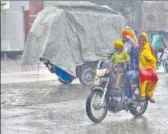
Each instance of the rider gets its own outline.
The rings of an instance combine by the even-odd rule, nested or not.
[[[153,103],[156,101],[152,97],[158,81],[158,77],[156,71],[156,60],[155,56],[154,51],[150,45],[149,40],[149,39],[148,35],[144,32],[138,36],[138,41],[139,45],[132,43],[133,47],[135,47],[139,53],[139,63],[140,87],[140,100],[144,100],[146,96],[152,104]],[[132,38],[128,37],[126,38],[130,38],[130,39]]]
[[[130,70],[137,70],[138,68],[138,61],[139,63],[138,58],[138,53],[134,47],[132,47],[132,44],[136,44],[137,40],[136,42],[136,36],[134,32],[131,28],[127,29],[129,28],[126,28],[122,30],[122,36],[124,44],[125,51],[126,49],[129,54],[131,58]],[[136,73],[135,71],[134,73]],[[130,38],[127,38],[128,37]]]
[[[153,35],[152,40],[152,47],[154,48],[156,57],[157,57],[158,52],[161,52],[161,54],[158,60],[160,60],[162,58],[164,51],[164,49],[168,48],[165,41],[165,36],[164,38],[165,34],[164,36],[164,31],[159,31],[158,34]]]
[[[138,72],[139,58],[138,60],[139,53],[138,49],[135,48],[133,44],[137,44],[136,41],[137,43],[136,38],[136,36],[134,32],[131,28],[127,29],[129,28],[126,28],[122,30],[122,36],[124,44],[124,47],[127,48],[127,52],[129,53],[130,57],[130,62],[129,71],[127,72],[128,82],[127,84],[129,89],[132,90],[132,89],[134,86],[133,82],[134,83],[138,83],[137,76],[138,76]],[[129,91],[128,92],[128,97],[132,98],[133,95],[131,91]]]
[[[128,52],[129,54],[131,50],[131,43],[129,39],[127,37],[129,34],[129,37],[134,38],[135,37],[135,33],[134,32],[131,28],[127,26],[126,28],[122,30],[122,40],[124,43],[124,50]]]
[[[114,64],[113,66],[114,70],[115,74],[116,72],[116,81],[115,86],[116,88],[120,88],[120,80],[124,72],[125,68],[125,66],[120,64],[122,64],[122,63],[130,61],[130,58],[127,52],[126,53],[123,49],[124,44],[122,40],[116,40],[114,43],[115,52],[112,57],[112,61]]]

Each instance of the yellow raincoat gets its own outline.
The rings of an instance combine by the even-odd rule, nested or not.
[[[139,54],[139,68],[140,84],[140,96],[144,97],[146,96],[150,97],[152,96],[157,84],[158,78],[156,71],[156,58],[154,54],[154,52],[149,43],[149,39],[147,34],[143,32],[138,36],[144,36],[146,39],[146,43],[143,45]]]

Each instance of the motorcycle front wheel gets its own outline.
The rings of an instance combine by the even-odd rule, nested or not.
[[[103,95],[103,91],[99,89],[93,89],[88,96],[86,102],[86,109],[87,115],[91,121],[96,122],[94,123],[98,123],[102,121],[106,116],[108,109],[108,101],[106,96],[102,105],[101,103],[101,99]],[[101,113],[96,113],[99,112]]]

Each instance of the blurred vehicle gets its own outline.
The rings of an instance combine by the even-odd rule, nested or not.
[[[168,49],[165,49],[164,52],[160,53],[160,55],[163,55],[159,58],[158,63],[158,67],[163,66],[164,69],[167,74],[168,72]]]
[[[37,15],[28,35],[22,59],[22,64],[35,64],[39,59],[48,67],[51,72],[56,74],[59,78],[60,82],[64,84],[71,83],[75,78],[79,78],[82,84],[88,86],[92,84],[94,77],[93,71],[96,66],[98,61],[101,57],[95,54],[103,52],[107,53],[113,50],[112,42],[116,40],[121,38],[120,32],[125,26],[125,18],[119,13],[110,8],[97,5],[93,3],[87,2],[78,2],[74,3],[68,2],[70,4],[62,4],[54,6],[49,6],[43,10]]]

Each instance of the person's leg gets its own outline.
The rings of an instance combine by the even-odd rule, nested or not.
[[[116,75],[117,78],[116,79],[115,87],[118,88],[120,88],[120,80],[122,75],[118,72]]]
[[[118,81],[118,72],[119,74],[118,68],[114,68],[114,72],[116,76],[115,85],[114,85],[116,88]]]
[[[120,73],[118,68],[115,68],[114,71],[116,75],[116,78],[115,87],[118,88],[120,87],[120,81],[122,74]]]
[[[132,89],[133,91],[132,86],[132,79],[133,71],[131,70],[127,72],[127,85],[128,91],[127,96],[130,98],[132,98],[133,94]]]
[[[147,87],[146,88],[146,93],[147,97],[151,103],[155,103],[155,101],[153,97],[152,97],[156,88],[157,84],[156,82],[149,82]]]
[[[146,95],[146,91],[147,81],[143,82],[144,83],[140,82],[139,86],[140,100],[145,100]]]

